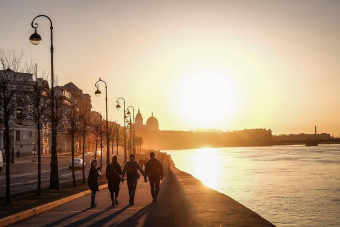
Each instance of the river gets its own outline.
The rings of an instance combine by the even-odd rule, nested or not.
[[[206,185],[231,197],[260,215],[277,226],[340,226],[340,145],[321,145],[317,147],[298,146],[250,147],[207,148],[183,150],[170,150],[164,151],[171,155],[177,168],[190,174],[199,179]]]

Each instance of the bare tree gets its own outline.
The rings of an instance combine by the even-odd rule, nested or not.
[[[56,135],[60,133],[64,133],[65,127],[64,127],[66,120],[67,111],[71,105],[69,98],[64,95],[63,94],[62,89],[59,87],[54,87],[55,92],[54,101],[54,117],[52,120],[52,116],[51,111],[48,111],[47,116],[49,120],[49,125],[52,131],[53,129]],[[50,180],[50,184],[49,188],[52,189],[60,189],[59,178],[59,173],[58,168],[54,168],[53,169],[51,164]],[[58,161],[57,157],[54,157],[54,162],[57,166],[58,167]],[[49,99],[48,101],[49,109],[51,109],[51,100]],[[57,153],[54,154],[52,150],[51,154],[51,158],[52,160],[52,156],[57,156]],[[52,128],[51,122],[54,121],[54,127]],[[57,147],[57,141],[56,139],[55,144]]]
[[[3,125],[5,129],[5,143],[6,165],[6,202],[7,204],[11,203],[10,196],[10,128],[14,123],[14,117],[16,110],[22,117],[27,110],[26,106],[28,98],[28,93],[32,88],[32,81],[33,83],[32,74],[28,73],[33,71],[33,65],[27,65],[22,66],[21,62],[24,52],[18,53],[15,51],[8,51],[0,50],[0,66],[2,70],[0,70],[0,125]],[[12,162],[14,162],[14,148],[12,154]],[[14,135],[13,136],[13,142],[14,140]]]
[[[104,120],[103,122],[102,118],[95,118],[93,122],[92,129],[95,135],[98,139],[100,146],[101,150],[100,159],[100,166],[102,169],[102,157],[103,145],[103,141],[105,138],[105,131]]]
[[[72,165],[72,175],[73,183],[74,187],[76,187],[76,183],[74,167],[75,146],[75,138],[79,128],[80,116],[79,99],[76,97],[72,97],[72,101],[73,101],[72,105],[69,107],[66,115],[64,127],[65,129],[64,131],[71,136],[71,145]]]
[[[85,156],[85,141],[87,137],[90,133],[91,131],[92,117],[91,106],[89,102],[86,102],[86,100],[82,99],[79,104],[79,124],[78,131],[80,135],[82,138],[82,152],[83,162],[82,167],[83,179],[83,183],[85,183],[85,168],[84,164]]]
[[[119,146],[121,147],[124,147],[125,145],[124,138],[125,140],[124,133],[124,127],[122,127],[118,124],[117,123],[114,129],[115,137],[114,136],[115,140],[114,143],[116,147],[117,151],[117,155],[119,154],[119,150],[118,152]]]
[[[141,148],[144,142],[142,137],[135,137],[135,142],[136,146],[139,146],[140,154],[142,150],[142,148]]]
[[[114,122],[108,122],[108,138],[105,139],[108,140],[111,142],[112,142],[112,155],[114,154],[114,150],[113,150],[115,135],[114,130],[115,132],[116,123]],[[110,163],[110,160],[107,160],[107,163]],[[106,123],[105,125],[105,131],[106,129]]]
[[[36,76],[32,94],[30,96],[30,106],[34,107],[32,112],[31,110],[31,118],[32,120],[35,124],[37,131],[37,143],[38,165],[38,174],[37,191],[37,195],[41,195],[41,133],[42,127],[48,123],[48,119],[47,114],[49,110],[49,88],[48,83],[47,81],[42,79],[43,78],[37,78],[37,74]]]

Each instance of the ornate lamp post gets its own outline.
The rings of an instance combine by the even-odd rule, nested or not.
[[[130,128],[132,136],[131,135],[132,140],[131,145],[132,143],[132,151],[134,154],[135,150],[135,127],[134,129],[135,125],[135,120],[134,107],[132,106],[128,106],[127,109],[128,113],[127,111],[127,116],[130,117]],[[128,109],[132,108],[133,112],[132,117],[133,121],[131,121],[131,117],[129,116],[131,116],[130,110]]]
[[[117,104],[116,107],[118,111],[121,107],[119,103],[120,98],[122,101],[123,99],[124,105],[124,109],[123,114],[124,112],[124,119],[123,117],[124,121],[124,163],[128,162],[127,161],[126,145],[126,131],[125,124],[126,124],[125,122],[127,117],[126,116],[125,100],[124,98],[120,97],[116,100]]]
[[[47,18],[50,22],[50,32],[51,36],[50,40],[51,44],[50,48],[51,56],[51,120],[52,134],[51,157],[51,162],[50,183],[49,188],[52,189],[60,189],[58,170],[57,148],[57,142],[56,137],[57,133],[55,127],[55,114],[54,109],[55,105],[54,100],[54,67],[53,54],[54,50],[53,43],[53,26],[52,21],[48,16],[44,15],[38,15],[32,20],[31,25],[35,30],[35,32],[31,35],[29,39],[32,44],[34,45],[38,45],[42,39],[40,35],[37,33],[38,23],[34,23],[35,19],[40,18],[38,17],[43,17]],[[38,154],[38,159],[40,164],[40,154]]]
[[[110,162],[110,152],[109,150],[110,146],[109,135],[108,118],[108,109],[107,102],[107,83],[100,78],[99,79],[95,84],[95,86],[97,89],[95,92],[95,94],[98,98],[101,94],[101,91],[99,89],[99,82],[103,82],[105,85],[105,92],[106,112],[106,128],[107,152],[107,158],[106,163],[109,164]]]

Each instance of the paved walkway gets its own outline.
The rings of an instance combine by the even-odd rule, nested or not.
[[[173,218],[172,214],[170,196],[169,178],[166,178],[161,184],[161,190],[158,199],[156,203],[152,203],[152,199],[150,191],[150,187],[149,183],[143,183],[142,176],[138,183],[135,200],[135,206],[128,206],[128,191],[126,181],[122,184],[119,197],[119,205],[113,209],[111,206],[111,202],[109,192],[107,189],[101,191],[97,194],[96,199],[97,207],[92,209],[90,207],[90,194],[65,204],[52,210],[46,212],[26,220],[24,220],[13,225],[14,226],[42,226],[46,227],[59,226],[140,226],[160,226],[164,227],[169,226],[174,226]]]

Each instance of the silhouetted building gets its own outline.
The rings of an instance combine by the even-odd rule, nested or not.
[[[330,135],[331,134],[326,133],[314,134],[309,134],[302,133],[298,134],[287,134],[273,135],[273,141],[305,141],[309,139],[324,140],[331,140],[335,138]]]
[[[147,119],[146,126],[147,129],[153,131],[159,131],[159,125],[158,120],[153,116],[153,112],[152,115],[152,116]]]
[[[135,119],[135,127],[136,129],[144,127],[143,126],[143,118],[140,112],[140,109],[138,109],[138,112]]]
[[[153,115],[147,120],[146,125],[142,125],[143,119],[139,110],[135,120],[136,137],[143,137],[143,148],[148,149],[186,149],[206,147],[214,147],[237,146],[267,146],[271,145],[272,134],[271,130],[261,129],[254,129],[229,132],[224,132],[216,130],[199,132],[200,131],[159,131],[159,122]]]

